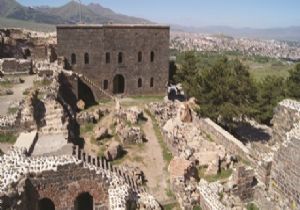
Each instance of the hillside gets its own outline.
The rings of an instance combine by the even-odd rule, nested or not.
[[[78,23],[80,20],[79,16],[80,6],[76,1],[71,1],[65,5],[56,8],[46,7],[38,7],[32,8],[23,6],[15,0],[0,0],[0,17],[5,18],[42,23],[57,25],[58,24],[63,24]],[[82,18],[82,22],[86,23],[101,24],[110,22],[117,23],[150,23],[148,20],[132,17],[116,13],[110,9],[102,7],[101,5],[93,3],[88,5],[81,5]]]
[[[0,24],[1,28],[22,28],[35,31],[50,32],[56,31],[55,30],[55,25],[40,23],[33,22],[29,21],[25,21],[14,19],[12,19],[0,17]]]

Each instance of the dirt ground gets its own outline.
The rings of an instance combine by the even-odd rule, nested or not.
[[[11,89],[12,89],[14,93],[13,95],[1,96],[0,97],[0,115],[6,115],[9,107],[12,103],[19,101],[24,97],[23,93],[25,89],[26,89],[33,86],[33,81],[35,77],[35,75],[29,75],[25,76],[20,76],[21,78],[25,80],[25,82],[23,83],[14,85]]]
[[[169,188],[167,167],[165,162],[163,158],[163,152],[155,133],[153,126],[153,123],[150,117],[145,114],[145,111],[144,114],[147,120],[141,125],[147,140],[148,141],[141,145],[131,145],[123,147],[127,153],[122,159],[113,162],[113,164],[118,165],[127,165],[133,167],[137,167],[141,169],[144,173],[147,181],[146,185],[149,191],[159,202],[163,202],[168,201],[173,199],[167,193]],[[137,106],[141,108],[145,107],[144,105],[148,103],[151,99],[145,98],[147,99],[142,98],[134,99],[130,98],[126,98],[121,100],[121,106],[125,107],[132,106]],[[85,139],[85,150],[96,155],[99,150],[99,146],[92,142],[92,138],[90,138],[93,134],[93,132],[89,132],[83,135]],[[98,127],[105,127],[109,128],[113,121],[113,116],[114,114],[112,110],[109,115],[105,116],[94,128],[95,129]],[[110,107],[113,111],[114,105],[110,102],[104,105],[100,105],[101,107],[106,106]],[[155,98],[154,101],[160,100]],[[114,136],[111,140],[115,138]]]

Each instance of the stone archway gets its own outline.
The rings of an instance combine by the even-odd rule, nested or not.
[[[113,80],[113,94],[123,94],[125,89],[125,80],[123,76],[124,75],[118,74],[116,75],[115,76]]]
[[[78,99],[84,101],[86,106],[85,108],[87,108],[92,106],[96,104],[96,102],[94,94],[91,88],[82,81],[83,80],[78,79]]]
[[[74,208],[75,206],[74,210],[93,210],[93,197],[89,194],[91,193],[86,192],[79,194],[76,198],[74,204]]]
[[[55,206],[53,202],[48,198],[44,198],[40,200],[39,201],[38,206],[38,210],[55,210]]]

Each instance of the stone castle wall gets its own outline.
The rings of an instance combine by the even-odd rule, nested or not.
[[[107,80],[108,84],[107,92],[113,93],[114,83],[113,81],[116,75],[123,75],[125,82],[125,87],[124,94],[129,95],[163,93],[168,79],[169,57],[169,27],[161,26],[125,25],[106,25],[102,26],[59,26],[57,29],[57,35],[58,45],[57,54],[66,58],[69,64],[73,64],[71,56],[74,52],[76,56],[76,64],[71,65],[72,70],[79,73],[82,73],[99,85],[99,87],[104,88],[104,80]],[[89,63],[85,64],[84,54],[87,52],[89,56]],[[122,52],[122,63],[118,63],[118,54]],[[110,53],[110,63],[106,63],[106,53]],[[138,62],[138,53],[142,52],[142,61]],[[142,85],[138,88],[138,79],[142,79]],[[151,60],[151,52],[155,53],[153,63]],[[153,88],[150,84],[151,78],[153,78]]]
[[[286,99],[279,103],[275,110],[275,113],[271,122],[272,122],[273,126],[273,134],[272,143],[282,143],[286,138],[286,133],[292,129],[295,123],[300,121],[300,103],[292,100]]]
[[[300,152],[300,102],[289,100],[285,100],[280,102],[277,108],[276,107],[276,112],[272,121],[274,125],[273,128],[274,137],[273,139],[274,143],[278,143],[279,148],[274,154],[274,156],[271,170],[271,174],[270,191],[281,194],[279,197],[283,197],[289,200],[291,210],[292,209],[300,209]]]

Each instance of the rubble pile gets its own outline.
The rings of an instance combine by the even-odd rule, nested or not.
[[[163,103],[158,102],[152,103],[149,104],[149,109],[155,116],[160,125],[162,125],[163,126],[168,120],[176,117],[178,113],[177,111],[178,105],[178,103],[174,103],[169,101],[165,102],[161,102]]]
[[[96,108],[98,109],[91,109],[79,112],[76,116],[76,120],[79,125],[82,125],[88,123],[97,123],[101,118],[109,113],[108,109]]]
[[[121,139],[122,143],[125,144],[140,144],[144,142],[145,140],[145,136],[141,128],[138,124],[141,120],[145,120],[144,117],[143,112],[138,109],[139,108],[133,107],[128,109],[119,108],[117,113],[115,114],[116,118],[116,132]]]

